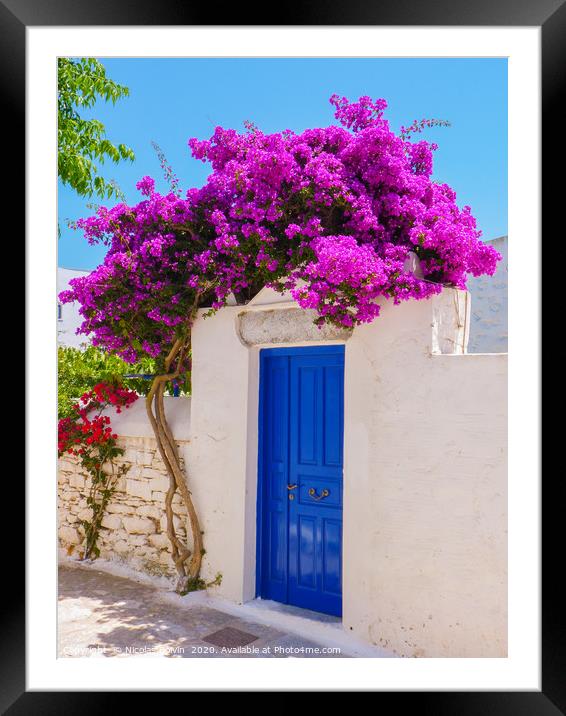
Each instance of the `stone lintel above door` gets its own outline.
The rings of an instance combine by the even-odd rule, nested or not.
[[[236,319],[236,329],[240,338],[244,344],[250,346],[262,344],[279,344],[328,341],[334,340],[345,341],[352,335],[352,329],[336,327],[325,323],[320,329],[313,323],[317,315],[316,311],[303,309],[297,306],[284,307],[276,305],[272,308],[245,310],[239,313]]]

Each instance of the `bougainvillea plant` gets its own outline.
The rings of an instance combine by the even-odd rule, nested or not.
[[[88,480],[88,492],[86,496],[86,502],[92,513],[91,520],[80,520],[85,533],[84,559],[100,556],[97,542],[100,528],[108,503],[115,491],[118,479],[129,469],[127,465],[115,466],[114,459],[123,454],[124,450],[117,445],[117,436],[112,430],[109,417],[101,413],[107,406],[113,406],[117,412],[129,407],[137,400],[138,396],[135,392],[107,382],[100,382],[90,391],[85,392],[74,406],[75,415],[60,419],[58,426],[58,445],[59,457],[65,453],[77,456]]]
[[[331,99],[338,125],[309,129],[298,134],[290,130],[266,135],[249,121],[244,132],[217,127],[210,140],[189,139],[193,157],[211,164],[212,171],[203,187],[189,189],[183,197],[174,190],[164,196],[156,191],[153,179],[145,177],[136,185],[145,198],[133,207],[122,204],[98,210],[95,215],[77,222],[90,242],[108,246],[104,263],[89,275],[72,280],[71,289],[60,295],[63,302],[78,301],[83,319],[79,332],[92,335],[93,343],[132,362],[148,355],[157,360],[160,370],[147,397],[147,409],[171,482],[171,490],[180,492],[188,510],[193,540],[192,552],[176,538],[171,520],[168,530],[181,589],[198,577],[203,551],[201,531],[165,416],[163,401],[164,385],[189,368],[191,327],[199,306],[221,309],[230,294],[243,304],[265,285],[291,293],[301,307],[314,310],[316,322],[350,327],[374,320],[380,313],[379,299],[403,300],[428,298],[446,286],[465,288],[467,275],[493,274],[500,256],[492,247],[483,243],[469,207],[458,208],[454,190],[432,179],[434,144],[410,139],[427,127],[447,124],[438,120],[421,120],[395,134],[384,115],[386,101],[362,96],[356,103],[334,95]],[[410,254],[419,258],[419,276],[407,269]]]

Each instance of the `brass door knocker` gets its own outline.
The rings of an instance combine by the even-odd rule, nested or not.
[[[309,496],[318,501],[319,500],[323,499],[329,495],[330,494],[328,489],[324,488],[319,496],[318,494],[317,496],[315,488],[310,488],[308,491]]]

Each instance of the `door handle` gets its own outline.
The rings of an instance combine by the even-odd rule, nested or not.
[[[287,489],[289,490],[293,490],[297,488],[298,486],[298,484],[293,484],[291,485],[287,485]]]
[[[315,488],[310,488],[308,491],[309,496],[316,500],[320,500],[325,498],[326,497],[330,494],[328,489],[324,488],[319,496],[318,494],[317,496]]]

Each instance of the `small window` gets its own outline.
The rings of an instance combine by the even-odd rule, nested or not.
[[[62,320],[62,305],[58,303],[57,306],[57,316],[58,320]]]

